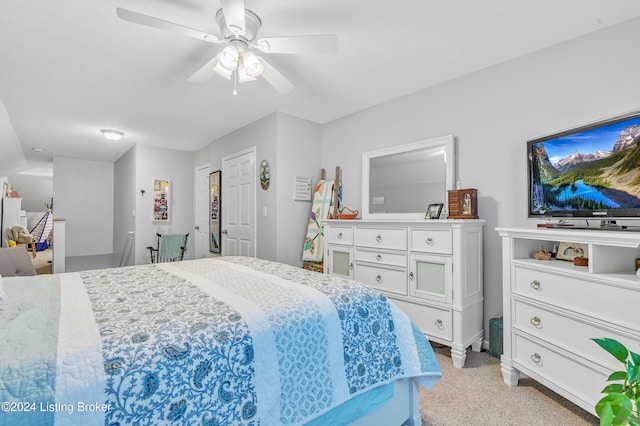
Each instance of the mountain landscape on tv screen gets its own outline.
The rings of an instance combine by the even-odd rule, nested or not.
[[[601,132],[601,129],[595,129],[578,134],[532,144],[532,185],[533,211],[542,213],[546,211],[595,210],[613,209],[640,208],[640,124],[634,124],[626,127],[616,135],[607,139],[598,134],[598,143],[595,147],[589,133]],[[568,138],[571,142],[573,152],[560,158],[557,154],[566,148]]]

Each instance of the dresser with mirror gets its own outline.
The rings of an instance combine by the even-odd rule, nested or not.
[[[453,136],[445,136],[369,152],[363,154],[363,183],[362,220],[330,220],[325,223],[325,273],[342,276],[362,282],[382,292],[410,317],[419,329],[433,341],[450,347],[453,364],[457,367],[464,366],[467,347],[479,352],[484,338],[483,317],[483,289],[482,236],[484,221],[479,219],[467,220],[443,219],[447,216],[446,207],[438,219],[424,219],[429,204],[446,204],[447,191],[453,188],[455,180],[455,153]]]

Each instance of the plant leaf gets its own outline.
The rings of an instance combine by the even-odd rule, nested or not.
[[[626,361],[629,353],[625,346],[620,343],[614,339],[606,338],[593,338],[592,340],[594,341],[605,350],[612,355],[621,362],[626,364]]]
[[[626,371],[616,371],[609,376],[607,380],[608,381],[622,380],[622,381],[626,380],[628,375]]]
[[[631,383],[636,382],[640,379],[640,365],[634,364],[630,361],[627,364],[628,377],[628,381]]]
[[[610,394],[615,393],[623,393],[625,389],[624,388],[623,384],[617,383],[613,384],[610,384],[605,387],[602,391],[602,393]]]

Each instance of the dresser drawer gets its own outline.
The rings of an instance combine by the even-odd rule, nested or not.
[[[576,318],[555,312],[549,309],[533,305],[517,300],[514,304],[514,326],[519,329],[546,341],[550,341],[554,344],[611,369],[619,369],[620,365],[616,359],[601,348],[591,338],[607,337],[615,339],[629,347],[640,347],[640,333],[637,342],[631,339],[603,326],[598,326],[586,319]]]
[[[443,308],[413,304],[402,300],[392,300],[402,311],[406,313],[419,329],[425,334],[430,337],[436,337],[442,340],[453,341],[453,317],[452,310]]]
[[[374,288],[389,292],[403,295],[407,295],[407,274],[406,269],[403,270],[389,269],[377,266],[371,266],[356,264],[355,273],[355,279]]]
[[[514,270],[515,278],[515,292],[539,300],[566,307],[603,320],[620,324],[631,329],[637,329],[637,318],[638,300],[640,300],[640,283],[636,289],[615,285],[611,283],[604,284],[581,277],[572,276],[563,272],[554,272],[538,271],[516,266]],[[605,294],[607,299],[602,300]]]
[[[433,229],[412,229],[411,231],[410,250],[415,251],[437,253],[448,254],[452,254],[452,237],[451,230]]]
[[[327,229],[326,235],[326,239],[329,244],[337,244],[352,245],[354,240],[354,232],[352,227],[334,227],[332,226]]]
[[[406,250],[407,248],[407,228],[361,228],[359,227],[356,229],[355,242],[356,246],[371,247],[387,249]]]
[[[380,251],[357,249],[355,256],[355,260],[360,261],[374,263],[391,266],[407,267],[407,252],[384,252]]]
[[[594,407],[596,402],[603,396],[601,392],[607,383],[608,374],[595,370],[577,362],[555,351],[517,334],[514,339],[515,349],[513,361],[529,370],[534,374],[539,376],[584,402],[582,406]],[[537,380],[536,376],[532,377]]]

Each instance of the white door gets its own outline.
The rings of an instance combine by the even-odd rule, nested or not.
[[[208,238],[209,228],[209,174],[210,168],[208,164],[199,166],[195,170],[195,201],[194,224],[195,258],[209,257],[209,242]]]
[[[256,184],[255,173],[255,147],[222,158],[222,196],[221,200],[222,214],[222,254],[231,256],[236,255],[255,257],[256,249],[256,229],[255,188]]]

